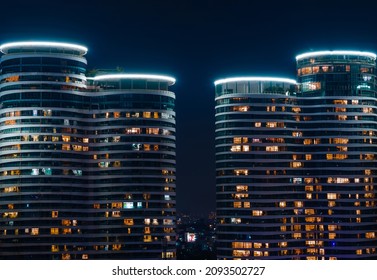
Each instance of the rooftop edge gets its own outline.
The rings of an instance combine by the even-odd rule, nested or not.
[[[295,80],[286,78],[270,77],[234,77],[232,78],[228,78],[216,80],[214,83],[216,87],[216,85],[230,82],[249,81],[262,81],[281,82],[293,84],[297,84],[297,82]]]

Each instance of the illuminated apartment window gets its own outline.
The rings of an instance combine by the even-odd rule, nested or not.
[[[31,231],[31,235],[39,235],[39,228],[32,228]]]
[[[250,255],[250,250],[233,250],[232,255],[232,256],[237,257],[249,257]]]
[[[301,236],[301,233],[293,233],[292,236],[294,239],[298,239],[301,238],[302,234]]]
[[[71,259],[71,255],[67,253],[63,254],[62,255],[62,260],[70,260]]]
[[[251,203],[249,202],[244,202],[244,208],[250,208],[251,207]]]
[[[172,219],[163,219],[163,225],[173,225],[174,224]]]
[[[365,237],[369,239],[372,239],[376,237],[375,232],[367,232],[366,234],[365,232]]]
[[[256,122],[255,125],[255,127],[261,127],[261,122]]]
[[[113,244],[112,246],[112,250],[117,251],[119,251],[121,248],[122,247],[121,244]]]
[[[237,176],[242,175],[248,175],[248,170],[246,169],[236,169],[238,170],[234,170],[234,172]]]
[[[262,216],[263,215],[263,211],[261,210],[253,210],[252,213],[253,216]]]
[[[234,106],[233,109],[233,111],[237,111],[244,112],[249,111],[250,106]]]
[[[149,218],[145,218],[144,221],[145,226],[146,225],[150,225],[151,224],[151,220]]]
[[[71,220],[63,219],[62,221],[62,225],[65,226],[70,226],[71,224]]]
[[[328,193],[327,195],[327,199],[337,199],[337,194],[335,193]]]
[[[71,234],[72,233],[72,229],[70,228],[65,228],[62,230],[62,234]]]
[[[70,144],[62,144],[62,150],[68,151],[72,149],[71,148]]]
[[[302,132],[292,132],[292,136],[295,137],[302,137]]]
[[[58,211],[52,211],[51,214],[52,218],[57,218],[58,216]]]
[[[299,225],[295,224],[293,227],[293,230],[296,231],[301,231],[301,225],[297,224]]]
[[[126,134],[141,134],[141,128],[127,128],[126,130]]]
[[[308,215],[314,215],[315,214],[315,210],[313,209],[305,209],[305,214]]]
[[[57,245],[51,245],[51,252],[59,252],[59,246]]]
[[[150,227],[144,227],[144,234],[150,234],[151,232]]]
[[[299,107],[292,107],[292,112],[298,113],[301,112],[301,108]]]
[[[335,231],[337,229],[337,225],[328,225],[328,230],[331,231]]]
[[[144,237],[143,241],[147,243],[150,242],[152,242],[152,236],[150,235],[144,235]]]
[[[243,192],[246,191],[244,192],[248,191],[248,186],[244,185],[240,185],[236,186],[236,191],[239,192]]]
[[[303,167],[303,163],[301,162],[291,162],[290,165],[292,168],[299,168]]]
[[[121,212],[119,211],[112,211],[112,217],[121,217]]]
[[[312,194],[311,193],[307,193],[306,196],[307,199],[312,199]]]
[[[311,160],[312,159],[312,155],[310,154],[306,154],[305,157],[306,160]]]
[[[131,218],[128,218],[124,219],[124,225],[126,225],[130,226],[134,225],[134,220]]]
[[[285,232],[286,230],[286,226],[280,226],[280,231]]]
[[[283,208],[286,207],[286,202],[285,201],[281,201],[280,203],[279,201],[279,207]]]
[[[294,204],[295,207],[299,207],[299,208],[303,207],[303,202],[301,201],[295,201]]]
[[[232,151],[230,152],[240,152],[241,150],[241,145],[232,145],[230,150]]]
[[[356,249],[356,255],[362,255],[362,249],[358,249],[357,251]]]
[[[51,228],[50,230],[50,234],[55,235],[59,234],[59,228]]]
[[[158,219],[153,219],[152,221],[152,225],[159,225]]]
[[[234,208],[242,208],[242,202],[234,202],[233,205]]]
[[[350,139],[344,138],[333,138],[333,143],[336,144],[348,144],[349,140]]]
[[[336,233],[329,233],[329,239],[335,239],[336,237]]]
[[[303,145],[311,145],[313,143],[312,139],[304,139],[303,143],[305,144]]]
[[[241,218],[231,218],[231,223],[234,224],[240,224],[242,222]]]
[[[266,146],[266,151],[269,152],[277,152],[279,150],[278,146]]]
[[[65,142],[70,142],[71,138],[70,136],[62,135],[62,140]]]
[[[242,142],[242,137],[234,137],[233,139],[233,143],[236,144],[241,144]]]
[[[277,122],[266,122],[266,127],[270,128],[274,128],[277,127]]]

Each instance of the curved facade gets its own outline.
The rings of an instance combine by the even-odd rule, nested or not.
[[[376,106],[376,55],[368,52],[342,51],[325,51],[303,54],[296,57],[297,61],[298,81],[296,91],[282,80],[251,78],[235,78],[216,81],[216,159],[217,175],[218,255],[220,259],[375,259],[377,255],[376,237],[377,233],[376,176],[376,127],[377,123]]]
[[[377,230],[376,191],[377,119],[376,110],[377,93],[376,82],[376,55],[372,53],[349,51],[325,51],[304,54],[297,56],[297,65],[301,111],[300,125],[302,133],[301,140],[303,149],[301,156],[303,177],[299,186],[305,194],[303,198],[304,210],[311,214],[305,216],[307,230],[301,233],[313,246],[302,253],[314,259],[376,259],[376,234]],[[304,160],[309,155],[312,160]]]
[[[101,251],[102,244],[110,242],[111,246],[108,259],[158,259],[175,258],[175,170],[175,94],[168,89],[175,82],[174,78],[151,75],[124,74],[97,76],[91,82],[91,88],[94,92],[91,97],[92,114],[91,129],[88,133],[92,136],[90,147],[92,158],[88,164],[88,171],[92,208],[96,212],[92,231],[96,246]],[[102,249],[101,258],[106,258],[106,253]]]
[[[175,80],[165,76],[142,75],[105,76],[93,78],[87,88],[85,47],[69,44],[41,42],[23,42],[2,45],[0,97],[1,108],[0,158],[0,192],[1,224],[0,259],[158,259],[175,257],[174,241],[175,233],[175,129],[174,94],[167,89]]]
[[[294,247],[302,246],[302,242],[294,238],[291,228],[295,222],[291,220],[294,205],[298,203],[293,177],[298,177],[299,171],[296,161],[292,161],[292,151],[296,149],[295,143],[298,132],[296,125],[296,118],[299,113],[295,89],[295,81],[287,79],[250,77],[242,77],[220,80],[216,81],[216,163],[217,217],[219,222],[217,226],[217,253],[219,259],[244,259],[287,258],[288,250]]]

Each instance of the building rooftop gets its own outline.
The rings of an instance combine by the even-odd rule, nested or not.
[[[228,78],[216,80],[214,83],[215,85],[227,83],[232,82],[251,81],[262,81],[281,82],[285,83],[296,84],[296,81],[292,79],[283,78],[273,77],[231,77],[233,78]]]
[[[87,52],[89,50],[85,47],[80,45],[67,43],[54,42],[36,41],[29,41],[25,42],[18,42],[8,43],[0,45],[0,51],[5,54],[8,54],[10,49],[22,49],[43,48],[54,48],[72,50],[77,51],[81,54],[79,55],[85,55]]]
[[[305,58],[318,56],[331,55],[348,55],[365,56],[372,57],[370,58],[376,59],[376,54],[371,52],[354,51],[340,50],[331,51],[327,50],[328,51],[323,51],[309,52],[301,54],[296,56],[296,60],[300,60]]]

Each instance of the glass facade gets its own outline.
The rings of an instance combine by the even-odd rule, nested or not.
[[[298,82],[296,87],[292,84],[247,78],[216,81],[216,150],[218,237],[218,259],[373,259],[377,258],[376,245],[377,220],[375,179],[376,175],[376,128],[377,123],[376,108],[376,67],[374,54],[354,52],[320,52],[304,54],[297,57]]]
[[[217,216],[218,220],[217,231],[217,253],[219,259],[244,259],[287,258],[289,245],[299,247],[303,245],[300,241],[292,237],[293,233],[290,228],[296,223],[291,220],[293,205],[300,202],[297,193],[293,190],[296,186],[292,179],[300,176],[298,167],[299,161],[292,160],[292,150],[295,150],[296,135],[299,131],[296,126],[296,117],[299,113],[296,95],[296,85],[295,81],[284,79],[241,78],[227,81],[216,82],[216,162]]]
[[[35,43],[2,45],[0,97],[0,210],[0,259],[156,259],[175,258],[175,94],[168,89],[175,81],[171,78],[148,75],[124,75],[116,77],[102,76],[87,81],[86,70],[85,48],[76,45]]]
[[[302,182],[299,186],[305,194],[306,199],[304,207],[312,212],[308,217],[300,217],[311,230],[306,232],[307,243],[315,244],[311,257],[317,259],[321,258],[344,259],[373,259],[377,257],[375,235],[377,231],[376,179],[377,127],[376,103],[377,99],[376,76],[376,56],[370,53],[344,52],[334,52],[309,53],[298,56],[297,61],[298,81],[300,85],[299,95],[302,111],[300,123],[302,134],[300,141],[303,148],[300,156],[304,159],[308,154],[312,155],[310,160],[306,160],[302,170]],[[310,251],[308,247],[306,254]],[[308,223],[307,219],[313,222]]]

